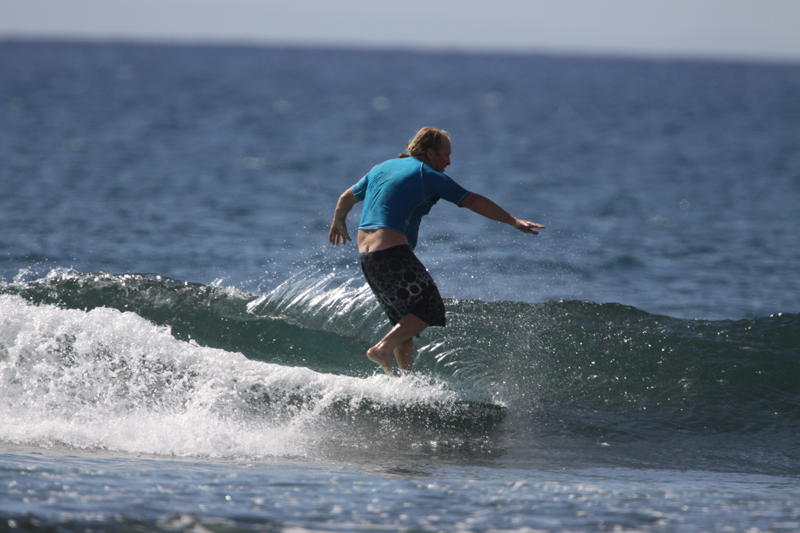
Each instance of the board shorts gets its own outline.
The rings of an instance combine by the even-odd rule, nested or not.
[[[446,326],[445,307],[437,287],[427,270],[415,255],[409,245],[399,245],[374,252],[361,253],[359,257],[362,270],[371,289],[392,324],[397,324],[406,314],[412,314],[430,326]]]

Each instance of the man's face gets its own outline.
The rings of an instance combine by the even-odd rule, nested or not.
[[[432,149],[428,149],[426,157],[425,163],[438,172],[444,172],[445,168],[450,165],[451,145],[450,141],[447,137],[443,137],[440,144],[438,152],[436,152]]]

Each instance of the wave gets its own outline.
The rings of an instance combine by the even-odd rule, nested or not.
[[[445,442],[458,449],[491,449],[497,431],[531,438],[572,436],[587,440],[628,442],[722,435],[771,437],[794,462],[800,430],[800,316],[792,313],[738,321],[685,320],[653,315],[624,305],[571,301],[532,303],[447,300],[449,327],[427,329],[419,340],[414,375],[395,380],[378,374],[363,354],[389,326],[363,282],[332,274],[300,273],[261,297],[226,287],[194,284],[152,275],[117,275],[58,270],[38,279],[0,284],[0,368],[4,420],[1,439],[13,442],[62,442],[70,445],[175,454],[228,455],[306,454],[335,446],[356,450],[373,441],[412,448]],[[474,403],[503,403],[505,410],[475,409]]]
[[[183,283],[154,276],[117,276],[59,271],[31,283],[4,284],[0,302],[0,440],[5,442],[187,456],[231,457],[314,456],[351,451],[365,456],[364,443],[376,444],[375,434],[380,433],[381,440],[401,449],[421,449],[444,444],[464,451],[480,445],[503,418],[503,412],[451,388],[443,381],[415,374],[396,379],[342,363],[339,373],[328,373],[303,366],[311,358],[317,367],[330,367],[338,349],[345,361],[353,360],[355,340],[305,329],[289,318],[261,317],[248,311],[247,304],[259,301],[238,291]],[[198,338],[229,347],[240,344],[252,353],[252,359],[237,351],[201,345]],[[373,453],[385,453],[380,446],[372,446]],[[264,340],[281,336],[279,343]],[[363,345],[355,353],[364,354]]]

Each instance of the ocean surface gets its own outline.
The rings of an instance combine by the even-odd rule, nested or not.
[[[720,532],[800,531],[800,70],[800,65],[582,57],[297,48],[0,41],[0,531],[326,532],[367,531],[581,532],[585,531]],[[355,246],[330,247],[327,234],[337,197],[379,162],[396,156],[420,126],[446,128],[452,135],[453,153],[448,175],[517,215],[548,226],[539,236],[525,235],[442,201],[423,221],[417,251],[446,298],[449,326],[426,330],[418,340],[413,375],[386,377],[363,354],[389,327],[360,273]],[[359,206],[347,220],[355,233]]]

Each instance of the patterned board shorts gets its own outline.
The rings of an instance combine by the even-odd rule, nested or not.
[[[374,252],[361,253],[359,257],[362,269],[369,285],[392,324],[397,324],[406,314],[413,314],[430,326],[445,326],[446,322],[444,305],[438,289],[427,270],[414,254],[409,245],[399,245]]]

